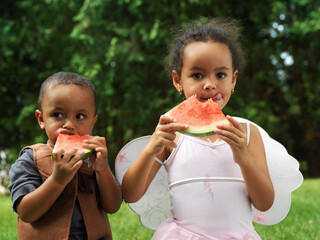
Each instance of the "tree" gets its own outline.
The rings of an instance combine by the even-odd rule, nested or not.
[[[98,89],[99,103],[99,117],[94,133],[107,137],[111,166],[117,153],[124,144],[135,137],[152,133],[160,116],[181,100],[172,85],[170,77],[164,70],[164,60],[171,37],[170,28],[195,18],[218,17],[233,17],[242,21],[248,63],[245,74],[237,81],[236,93],[224,111],[230,114],[249,118],[261,125],[275,138],[284,144],[293,155],[303,163],[308,163],[308,176],[320,176],[319,155],[320,151],[317,146],[319,139],[319,87],[316,83],[316,77],[319,73],[319,26],[320,6],[317,0],[304,0],[270,1],[262,3],[255,1],[197,0],[173,1],[161,0],[152,2],[144,0],[53,0],[39,1],[29,0],[9,1],[1,1],[0,22],[3,27],[0,31],[0,45],[1,97],[0,104],[5,107],[6,114],[0,120],[3,127],[0,137],[0,149],[11,149],[10,162],[14,161],[20,148],[35,141],[45,141],[45,137],[37,125],[34,116],[39,88],[45,78],[58,71],[72,71],[82,74],[92,80]]]

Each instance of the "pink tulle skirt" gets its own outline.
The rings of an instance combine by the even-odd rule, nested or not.
[[[198,233],[189,230],[185,228],[180,225],[173,219],[168,219],[162,223],[157,230],[153,236],[152,240],[261,240],[260,236],[258,235],[254,229],[253,229],[245,234],[244,236],[240,238],[231,236],[226,233],[227,234],[219,234],[207,236],[208,235],[202,235]]]

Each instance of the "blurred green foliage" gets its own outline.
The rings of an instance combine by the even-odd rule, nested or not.
[[[320,176],[320,151],[319,147],[320,133],[319,121],[320,117],[320,86],[318,78],[320,74],[320,5],[318,0],[252,1],[196,0],[159,0],[155,1],[139,0],[47,0],[43,1],[27,0],[2,0],[0,4],[0,105],[2,110],[0,140],[0,150],[11,150],[7,161],[13,162],[22,146],[39,141],[47,141],[37,124],[34,114],[40,85],[45,78],[58,71],[71,71],[79,73],[91,79],[98,89],[99,105],[99,117],[94,133],[106,137],[109,150],[109,160],[112,166],[117,153],[124,144],[136,137],[153,133],[160,115],[182,100],[174,89],[169,76],[164,70],[164,61],[171,36],[171,28],[192,19],[212,17],[232,17],[242,21],[247,64],[246,71],[238,80],[236,91],[224,112],[229,114],[248,118],[264,127],[270,135],[285,145],[290,153],[303,162],[305,176]]]

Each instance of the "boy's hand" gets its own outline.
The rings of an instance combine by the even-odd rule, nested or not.
[[[95,156],[93,153],[90,157],[90,161],[93,163],[92,168],[93,170],[97,172],[106,170],[108,167],[107,162],[108,150],[106,144],[106,139],[103,137],[96,136],[93,138],[84,140],[83,147],[94,150],[95,152]],[[94,157],[95,157],[95,159],[91,159]]]
[[[82,162],[81,158],[84,154],[84,152],[77,152],[77,148],[75,148],[65,152],[64,153],[62,149],[57,151],[53,153],[53,158],[55,162],[55,163],[52,175],[53,179],[60,184],[64,186],[68,184],[72,179],[75,174],[81,166],[83,161]]]
[[[170,147],[174,148],[176,147],[176,143],[174,141],[176,137],[176,130],[185,130],[189,127],[187,125],[178,123],[172,118],[168,116],[164,115],[162,115],[159,120],[158,124],[147,145],[147,148],[150,153],[156,156],[162,153],[165,147]]]

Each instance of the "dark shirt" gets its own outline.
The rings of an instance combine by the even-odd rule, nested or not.
[[[22,197],[38,188],[42,183],[41,176],[34,163],[33,154],[33,149],[25,149],[22,154],[11,167],[9,172],[11,183],[8,187],[10,191],[11,195],[11,199],[13,204],[12,209],[17,213],[17,206],[22,198]],[[78,199],[76,199],[71,222],[70,233],[69,239],[76,240],[82,240],[87,238],[85,226]]]

